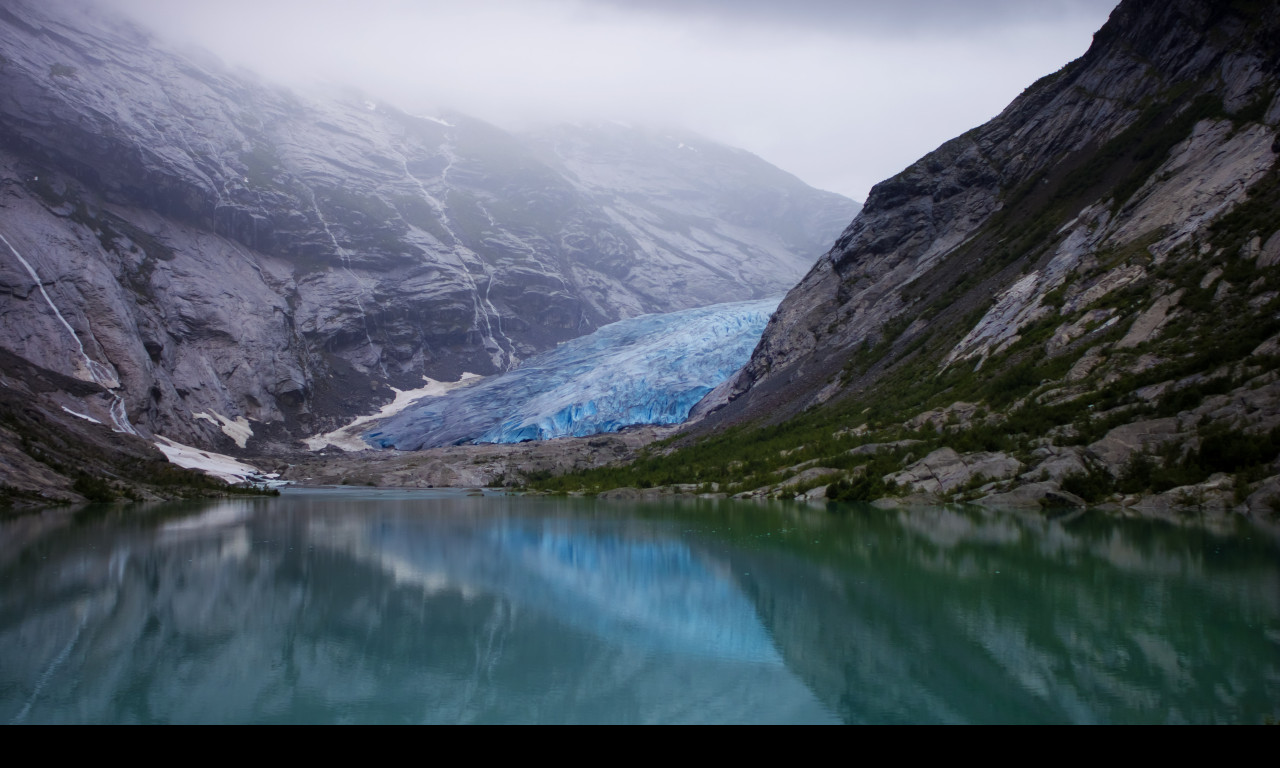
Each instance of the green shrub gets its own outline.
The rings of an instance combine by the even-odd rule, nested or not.
[[[849,502],[868,502],[894,494],[897,489],[896,484],[891,481],[886,484],[880,475],[867,473],[851,479],[842,479],[827,486],[827,499],[832,501]]]
[[[83,496],[91,502],[110,502],[115,500],[117,496],[112,487],[108,482],[101,478],[88,475],[82,475],[73,482],[73,490]]]
[[[1073,494],[1091,503],[1101,502],[1113,493],[1116,487],[1115,480],[1107,470],[1094,464],[1089,464],[1084,472],[1075,472],[1065,475],[1061,482],[1061,489]]]

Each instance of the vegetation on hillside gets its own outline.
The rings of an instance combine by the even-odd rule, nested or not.
[[[1089,445],[1120,425],[1190,412],[1212,397],[1276,380],[1280,363],[1276,350],[1254,352],[1280,333],[1280,267],[1259,267],[1247,252],[1280,228],[1280,173],[1275,168],[1251,187],[1247,199],[1161,261],[1147,247],[1165,234],[1158,230],[1123,247],[1094,255],[1093,264],[1043,299],[1043,316],[1020,329],[1015,341],[984,360],[942,364],[948,354],[991,305],[989,286],[1006,284],[1047,257],[1062,235],[1061,226],[1092,200],[1107,199],[1118,212],[1200,119],[1232,119],[1236,130],[1258,117],[1257,103],[1232,117],[1215,97],[1187,98],[1183,87],[1147,104],[1127,130],[1031,187],[1008,190],[1005,209],[948,259],[962,260],[979,254],[980,269],[957,270],[953,283],[907,287],[914,314],[900,316],[849,354],[838,379],[844,391],[831,401],[781,423],[740,425],[696,439],[680,437],[651,446],[635,463],[563,475],[529,478],[532,487],[555,492],[598,492],[612,488],[688,484],[732,494],[779,484],[810,466],[839,470],[838,476],[785,488],[789,495],[828,481],[828,498],[873,499],[897,491],[881,478],[941,446],[961,452],[1001,451],[1030,464],[1031,452],[1044,445]],[[1280,432],[1204,417],[1191,439],[1135,456],[1118,474],[1096,465],[1063,479],[1063,489],[1097,502],[1117,493],[1154,493],[1202,482],[1215,473],[1234,474],[1237,497],[1269,473],[1280,449]],[[1115,346],[1141,312],[1178,290],[1176,309],[1158,335],[1130,349]],[[1134,268],[1141,278],[1088,302],[1072,301],[1086,281],[1120,267]],[[961,402],[977,406],[971,418],[947,420],[945,408]],[[876,452],[850,452],[868,444],[891,444]],[[1079,333],[1062,341],[1068,327]]]

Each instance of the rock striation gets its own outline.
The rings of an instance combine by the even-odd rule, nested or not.
[[[862,211],[779,306],[747,365],[693,409],[699,419],[656,474],[679,482],[681,465],[721,483],[731,494],[776,494],[776,479],[791,473],[795,455],[841,472],[820,497],[846,500],[964,501],[996,506],[1077,506],[1095,503],[1171,516],[1231,511],[1271,520],[1280,508],[1280,390],[1280,115],[1280,9],[1267,4],[1124,0],[1082,57],[1031,85],[997,117],[938,148],[873,189]],[[913,450],[893,446],[918,440]]]
[[[1280,108],[1275,9],[1240,10],[1225,4],[1185,0],[1171,3],[1125,2],[1118,7],[1084,56],[1034,84],[992,121],[950,141],[898,175],[874,187],[861,213],[782,303],[720,418],[783,417],[874,384],[891,366],[883,359],[867,375],[850,376],[845,366],[864,346],[883,342],[899,350],[928,337],[939,341],[939,364],[979,365],[1010,348],[1029,325],[1051,317],[1069,317],[1093,308],[1134,282],[1151,283],[1151,272],[1171,259],[1214,261],[1235,244],[1211,237],[1211,227],[1248,200],[1259,183],[1274,176]],[[1115,318],[1130,329],[1117,348],[1133,348],[1154,337],[1177,312],[1180,285]],[[1269,241],[1279,221],[1236,235]],[[941,346],[944,327],[960,329]]]
[[[43,369],[107,389],[120,427],[223,450],[264,445],[326,431],[422,382],[504,371],[534,354],[622,318],[779,294],[798,279],[858,206],[848,199],[812,189],[755,157],[690,135],[619,127],[555,127],[521,137],[461,114],[412,115],[356,94],[305,94],[285,90],[189,53],[171,51],[138,27],[94,3],[13,1],[0,11],[0,346]]]

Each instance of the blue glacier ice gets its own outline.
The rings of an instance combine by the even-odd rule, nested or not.
[[[408,450],[472,443],[507,443],[611,432],[630,425],[681,423],[700,399],[747,362],[780,298],[775,298],[715,305],[672,313],[646,315],[617,322],[525,361],[519,368],[437,397],[421,399],[362,436],[370,445]]]

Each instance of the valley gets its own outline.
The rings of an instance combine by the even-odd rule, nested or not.
[[[868,146],[854,123],[892,118],[893,133],[926,135],[956,103],[932,96],[926,121],[897,97],[932,93],[915,68],[976,104],[989,83],[959,76],[982,48],[1039,48],[1089,4],[622,4],[488,0],[484,3],[219,4],[218,8],[132,0],[8,0],[0,4],[0,580],[0,718],[9,723],[1276,723],[1280,690],[1280,6],[1233,0],[1120,1],[1082,54],[948,141],[933,136],[859,202],[814,188],[754,154],[656,119],[743,103],[718,129],[759,150],[779,128],[792,148],[840,131],[818,154],[834,170],[890,156],[894,135]],[[272,79],[175,40],[198,17],[237,43],[269,36],[262,55],[366,74],[391,61],[375,96],[346,79]],[[495,123],[428,101],[487,72],[508,122]],[[519,121],[513,104],[533,93],[567,111],[552,121]],[[621,97],[655,122],[580,118]],[[842,77],[822,98],[787,99],[821,77]],[[547,91],[538,72],[568,61]]]
[[[1275,12],[1211,3],[1122,3],[1084,56],[1032,85],[996,119],[944,145],[873,190],[857,220],[780,305],[750,361],[703,419],[673,444],[630,466],[563,478],[545,487],[564,490],[716,482],[731,493],[927,504],[943,500],[1026,507],[1094,505],[1167,516],[1240,513],[1259,520],[1276,520],[1277,334],[1276,248],[1280,246],[1280,198],[1276,197],[1279,51],[1270,36],[1280,22]]]
[[[290,93],[138,43],[146,34],[117,21],[88,30],[20,4],[0,16],[16,39],[40,40],[3,54],[15,81],[0,111],[7,127],[3,213],[6,350],[45,373],[35,389],[15,375],[54,423],[83,432],[96,422],[259,461],[294,479],[415,486],[494,485],[567,493],[698,494],[894,504],[957,502],[1032,508],[1093,506],[1167,517],[1206,514],[1274,521],[1280,504],[1280,310],[1279,53],[1270,40],[1280,18],[1266,10],[1191,1],[1163,8],[1128,1],[1115,10],[1085,55],[1032,85],[1000,114],[876,186],[850,224],[851,201],[813,190],[748,154],[691,136],[614,124],[558,126],[516,135],[453,112],[417,117],[354,95],[336,99]],[[774,295],[789,288],[759,338],[739,336],[737,357],[667,412],[652,402],[649,376],[660,378],[657,347],[619,362],[569,353],[575,338],[612,350],[611,334],[634,318]],[[370,414],[426,382],[455,382],[465,375],[487,378],[370,422]],[[114,78],[136,78],[145,54],[148,70],[172,73],[129,92],[143,97],[127,111],[106,93]],[[564,359],[559,395],[534,380],[542,354]],[[341,444],[401,450],[313,453],[356,417]],[[32,494],[55,479],[29,467],[15,493]],[[103,45],[116,52],[91,70],[77,65]],[[667,358],[686,376],[703,353]],[[517,448],[469,444],[527,440]],[[76,498],[64,473],[60,498]]]

